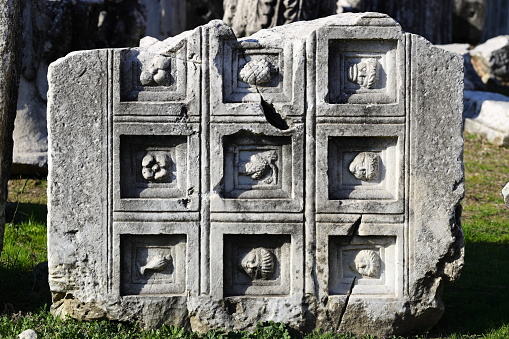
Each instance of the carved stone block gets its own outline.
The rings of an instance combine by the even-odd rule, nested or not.
[[[190,125],[186,127],[174,124],[165,124],[158,127],[145,124],[119,124],[115,134],[114,143],[119,152],[115,152],[115,164],[114,169],[116,186],[114,196],[115,210],[150,210],[154,211],[191,210],[198,210],[197,190],[199,185],[199,176],[196,164],[198,160],[194,156],[199,150],[198,141],[195,133],[197,126]]]
[[[49,73],[48,116],[50,136],[48,264],[54,314],[69,313],[82,319],[98,316],[124,321],[137,321],[146,328],[175,325],[202,332],[214,328],[253,330],[260,321],[277,321],[299,330],[343,331],[384,337],[433,326],[443,312],[440,292],[445,281],[455,280],[464,261],[459,202],[463,195],[461,118],[462,104],[462,58],[434,47],[420,37],[404,33],[396,22],[381,13],[361,13],[336,16],[274,28],[240,40],[219,20],[163,41],[145,37],[138,48],[76,52],[51,65]]]
[[[295,297],[301,293],[300,288],[302,280],[301,270],[299,264],[302,254],[294,251],[302,246],[302,237],[299,231],[300,224],[283,223],[241,224],[226,222],[218,222],[212,224],[213,233],[211,253],[223,253],[222,259],[212,260],[211,278],[214,282],[210,288],[215,295],[220,295],[236,297],[245,296],[266,296]]]
[[[177,294],[185,292],[186,262],[186,239],[185,235],[121,235],[120,239],[121,243],[122,269],[121,267],[121,295],[127,295],[150,294]]]
[[[211,165],[217,170],[210,174],[215,197],[211,202],[211,210],[216,211],[226,211],[230,210],[247,211],[257,211],[261,212],[266,210],[291,211],[300,211],[302,207],[302,198],[301,193],[303,188],[302,175],[302,157],[303,147],[301,138],[302,134],[302,126],[295,126],[293,131],[284,133],[269,125],[253,124],[248,128],[236,125],[217,124],[212,131],[211,145],[214,155],[211,159]]]
[[[401,160],[404,154],[404,135],[403,126],[393,125],[363,125],[361,126],[348,126],[348,132],[325,126],[319,126],[317,132],[319,140],[328,146],[317,149],[318,172],[327,180],[317,182],[317,190],[322,193],[318,195],[317,208],[321,211],[335,213],[349,212],[357,213],[368,211],[382,213],[391,211],[401,213],[403,209],[403,164]]]
[[[225,282],[224,291],[225,295],[288,295],[290,291],[290,279],[289,264],[291,263],[290,246],[290,236],[265,234],[263,235],[226,235],[224,239],[225,246],[224,251],[224,257],[225,265],[224,270]]]
[[[397,40],[366,41],[358,40],[353,41],[333,40],[329,46],[329,103],[335,104],[346,103],[354,104],[365,103],[387,104],[396,102],[397,84],[396,50]]]

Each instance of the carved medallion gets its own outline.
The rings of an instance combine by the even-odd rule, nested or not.
[[[143,66],[143,68],[140,77],[140,81],[143,86],[168,86],[171,84],[170,67],[171,63],[171,59],[162,55],[158,55],[152,59],[148,67]]]
[[[372,181],[378,179],[379,169],[379,157],[377,153],[371,152],[361,152],[354,158],[349,167],[349,171],[358,179],[364,181]]]
[[[258,60],[253,60],[245,64],[242,68],[239,73],[239,79],[251,85],[259,85],[264,84],[269,82],[273,79],[275,71],[274,67],[270,63],[264,59],[256,59]]]
[[[273,277],[275,262],[274,254],[270,250],[260,247],[251,250],[241,261],[241,266],[245,272],[247,274],[253,279],[258,279],[267,280]]]
[[[350,268],[358,273],[364,277],[377,277],[380,267],[380,260],[379,256],[376,251],[370,250],[361,250],[356,254],[354,261],[350,264]]]
[[[172,258],[170,254],[162,256],[163,255],[158,255],[153,257],[148,260],[146,265],[140,267],[140,273],[143,277],[143,274],[144,276],[146,271],[162,271],[166,269],[172,261]]]
[[[277,184],[277,168],[275,164],[278,158],[276,151],[267,151],[264,152],[252,154],[247,162],[242,162],[238,164],[238,170],[240,175],[248,176],[255,180],[258,180],[264,183],[271,184]]]
[[[159,153],[155,155],[148,153],[142,160],[142,175],[146,180],[151,181],[163,181],[168,179],[170,173],[169,169],[171,164],[171,160],[169,155],[163,153]]]
[[[375,88],[378,82],[379,76],[379,64],[375,58],[370,58],[362,61],[358,63],[351,64],[348,69],[348,80],[353,83],[357,84],[364,88],[371,89]]]

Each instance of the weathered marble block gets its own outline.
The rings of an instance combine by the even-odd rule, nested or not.
[[[0,255],[3,249],[5,218],[5,209],[7,201],[7,185],[11,171],[13,147],[13,142],[12,138],[16,113],[16,104],[19,79],[20,46],[19,41],[21,33],[21,4],[19,1],[7,0],[0,0]]]
[[[379,13],[341,15],[279,27],[238,40],[224,23],[216,21],[161,42],[146,37],[139,48],[75,52],[49,66],[49,267],[54,313],[84,319],[103,318],[138,321],[148,328],[170,323],[201,331],[216,328],[252,329],[258,321],[275,320],[301,330],[321,329],[385,335],[432,327],[445,311],[440,297],[444,284],[457,278],[463,263],[463,241],[460,218],[463,183],[461,122],[463,81],[461,57],[437,48],[419,36],[404,33],[395,21]]]

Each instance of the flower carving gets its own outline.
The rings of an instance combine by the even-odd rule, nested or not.
[[[171,160],[169,155],[163,153],[159,153],[155,155],[148,153],[142,160],[142,175],[146,180],[151,181],[164,181],[169,177],[170,171]]]
[[[248,275],[253,279],[259,279],[266,280],[270,279],[273,275],[274,271],[275,261],[273,253],[269,250],[260,246],[259,248],[255,248],[248,252],[245,256],[241,261],[241,266],[247,275]]]
[[[267,151],[264,152],[252,154],[247,162],[240,162],[238,166],[239,174],[242,175],[248,176],[255,180],[258,180],[264,183],[271,184],[277,183],[277,168],[275,164],[278,158],[276,151]]]
[[[259,85],[264,84],[270,82],[273,78],[276,71],[270,63],[264,59],[257,59],[249,62],[245,64],[242,68],[239,73],[239,79],[251,85]]]
[[[159,56],[154,57],[151,62],[147,68],[143,67],[140,77],[140,81],[143,86],[169,86],[171,82],[170,67],[171,63],[171,59],[162,55],[157,55]]]

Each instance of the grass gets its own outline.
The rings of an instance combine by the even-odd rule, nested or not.
[[[466,247],[465,265],[460,280],[447,286],[444,292],[445,315],[430,332],[409,336],[413,338],[509,338],[509,210],[504,204],[500,191],[509,178],[509,149],[493,146],[472,135],[465,135],[465,148],[466,195],[463,204],[463,225]],[[127,324],[108,321],[82,322],[71,319],[62,320],[55,318],[48,313],[49,297],[46,286],[32,274],[34,269],[42,269],[36,265],[46,259],[46,184],[45,180],[21,178],[9,181],[9,201],[4,250],[0,258],[0,338],[17,338],[17,334],[28,328],[34,329],[41,338],[178,338],[187,339],[210,338],[286,338],[295,337],[283,325],[274,323],[259,324],[255,333],[212,331],[205,334],[190,333],[174,327],[164,327],[158,330],[140,331],[135,324]],[[354,339],[352,335],[315,332],[304,335],[305,339]]]

